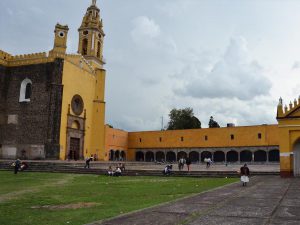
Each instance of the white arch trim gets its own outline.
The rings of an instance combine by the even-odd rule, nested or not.
[[[23,80],[21,84],[20,91],[19,102],[30,102],[30,98],[26,99],[25,96],[26,92],[26,88],[27,84],[31,84],[32,86],[32,81],[29,79],[27,78]]]

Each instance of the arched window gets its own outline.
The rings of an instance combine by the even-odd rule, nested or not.
[[[73,121],[72,126],[73,129],[79,130],[80,128],[80,123],[77,121]]]
[[[97,49],[97,57],[100,58],[100,52],[101,44],[98,40]]]
[[[25,99],[30,99],[32,91],[31,89],[32,87],[31,83],[29,83],[26,85],[25,92]]]
[[[32,93],[32,81],[29,79],[27,78],[23,80],[21,84],[20,91],[19,102],[30,102],[30,100]]]
[[[84,40],[83,38],[82,47],[82,55],[87,55],[88,40],[85,38]]]

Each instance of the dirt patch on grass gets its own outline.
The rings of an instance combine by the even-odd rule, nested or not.
[[[100,203],[90,202],[82,202],[78,203],[69,204],[59,205],[53,205],[35,206],[30,207],[33,209],[44,209],[53,210],[70,209],[88,208],[93,207],[99,205],[100,205]]]
[[[75,177],[74,175],[71,175],[55,180],[51,182],[47,181],[48,182],[35,187],[28,187],[22,190],[18,191],[16,191],[0,195],[0,203],[1,203],[15,199],[17,199],[21,197],[26,194],[31,193],[36,193],[42,191],[43,188],[46,187],[53,187],[62,186],[66,185],[72,181]],[[76,177],[81,176],[83,175],[76,175]]]

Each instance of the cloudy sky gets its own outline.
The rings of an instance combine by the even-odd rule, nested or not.
[[[173,108],[192,107],[196,116],[200,119],[203,127],[207,127],[209,118],[212,114],[222,127],[231,122],[237,125],[248,125],[276,123],[276,106],[281,95],[286,105],[300,95],[300,1],[296,0],[171,0],[98,0],[97,3],[101,10],[106,35],[104,49],[104,56],[107,62],[105,66],[107,71],[106,90],[106,122],[115,127],[131,131],[142,130],[161,130],[161,118],[164,117],[164,125],[167,126],[169,111]],[[53,32],[55,23],[68,24],[70,29],[68,39],[68,53],[77,52],[78,35],[77,31],[87,7],[91,4],[91,0],[0,0],[0,49],[13,54],[20,54],[47,51],[53,47]]]

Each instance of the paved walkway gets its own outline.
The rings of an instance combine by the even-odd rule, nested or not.
[[[178,224],[201,225],[203,224],[208,225],[229,225],[233,224],[244,225],[266,224],[279,225],[300,225],[300,179],[293,178],[285,179],[275,176],[267,176],[262,177],[253,177],[247,187],[242,187],[240,183],[230,185],[208,192],[191,197],[186,198],[173,202],[117,217],[110,220],[91,223],[94,225],[143,225],[149,224],[154,225],[169,225]]]

